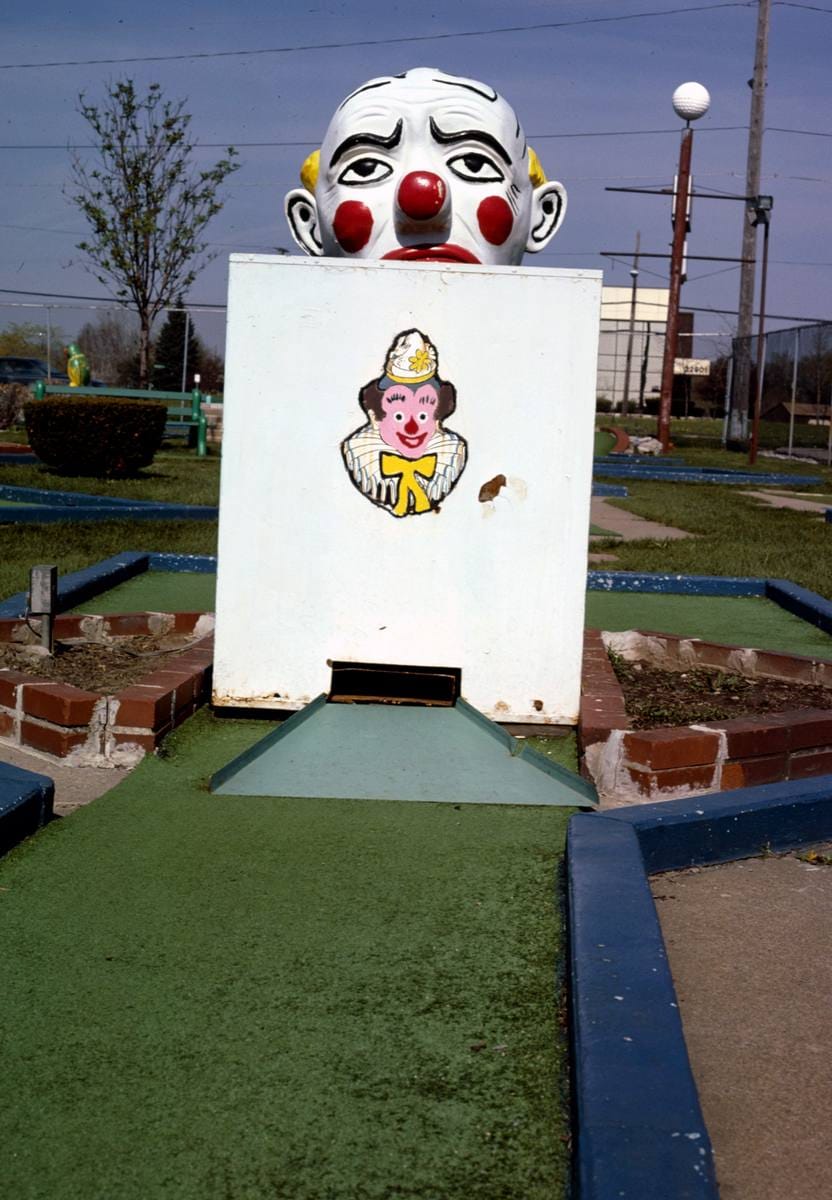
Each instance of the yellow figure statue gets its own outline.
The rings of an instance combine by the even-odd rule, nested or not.
[[[85,355],[76,343],[72,343],[66,348],[67,362],[67,372],[71,387],[89,386],[91,374],[89,366]]]

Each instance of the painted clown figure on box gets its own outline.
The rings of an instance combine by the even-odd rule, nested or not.
[[[387,353],[382,375],[361,388],[359,401],[368,421],[344,440],[341,446],[344,461],[353,483],[366,497],[398,518],[437,511],[440,503],[451,491],[465,467],[467,448],[465,440],[442,424],[456,409],[456,390],[452,384],[439,378],[436,348],[422,331],[412,328],[397,335]]]

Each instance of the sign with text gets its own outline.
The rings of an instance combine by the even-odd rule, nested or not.
[[[674,375],[709,376],[710,370],[711,365],[710,360],[704,359],[680,358],[674,358]]]
[[[214,682],[215,704],[297,710],[329,688],[332,662],[461,670],[461,695],[491,718],[511,722],[576,723],[579,704],[601,280],[600,272],[454,264],[233,255],[230,267]]]

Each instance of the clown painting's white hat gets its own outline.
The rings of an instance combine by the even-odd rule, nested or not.
[[[438,364],[436,348],[422,332],[416,329],[411,329],[399,334],[388,351],[385,367],[385,374],[392,381],[403,384],[418,385],[431,379],[436,373]]]

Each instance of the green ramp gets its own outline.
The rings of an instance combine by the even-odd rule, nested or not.
[[[380,703],[355,704],[331,703],[321,696],[211,777],[211,791],[219,795],[277,796],[315,798],[421,801],[453,803],[570,806],[596,806],[597,798],[592,786],[512,736],[461,699],[452,707],[403,706]]]

